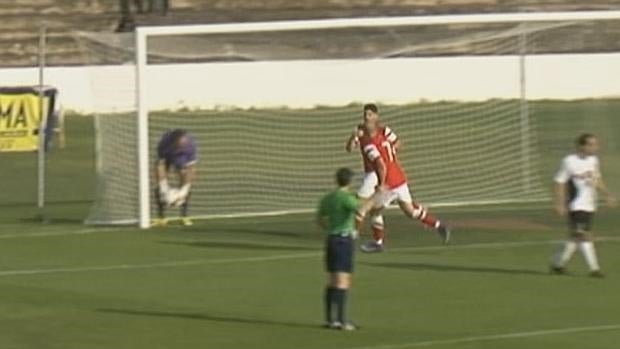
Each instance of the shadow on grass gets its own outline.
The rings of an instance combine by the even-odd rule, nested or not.
[[[261,229],[243,228],[219,228],[216,230],[226,233],[236,233],[253,234],[271,236],[281,237],[300,238],[308,237],[309,239],[314,237],[312,233],[305,232],[301,232],[281,231]]]
[[[184,227],[173,223],[167,226],[167,228],[177,228],[186,232],[199,233],[203,233],[207,232],[212,233],[216,232],[219,234],[246,234],[266,236],[311,240],[316,239],[316,237],[321,235],[314,231],[310,232],[303,229],[294,232],[285,230],[280,231],[271,229],[250,228],[232,227],[225,227],[214,225],[210,225],[204,221],[196,220],[196,225],[192,227]]]
[[[316,250],[318,246],[308,246],[282,245],[273,245],[243,241],[235,242],[237,241],[162,241],[159,243],[177,245],[182,245],[192,247],[209,248],[232,249],[258,250],[287,251],[299,251]]]
[[[279,321],[264,319],[256,319],[228,316],[219,316],[200,313],[192,313],[165,311],[135,310],[125,309],[101,308],[103,309],[97,309],[98,312],[135,316],[155,317],[181,319],[196,320],[243,324],[254,325],[266,325],[291,327],[314,328],[320,328],[319,324],[315,323],[300,323]]]
[[[452,265],[441,264],[404,262],[400,263],[372,263],[362,262],[362,264],[375,267],[414,270],[427,270],[451,272],[461,272],[484,273],[491,273],[515,275],[549,275],[549,273],[538,270],[511,268],[488,267],[474,266]]]
[[[26,217],[18,219],[21,223],[32,224],[38,224],[36,223],[45,224],[54,224],[65,225],[84,224],[84,218],[59,218],[40,216],[35,216],[33,217]]]

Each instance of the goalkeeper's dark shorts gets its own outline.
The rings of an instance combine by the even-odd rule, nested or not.
[[[325,257],[326,270],[331,273],[339,272],[348,273],[353,273],[354,245],[354,239],[350,236],[329,235],[326,240]]]

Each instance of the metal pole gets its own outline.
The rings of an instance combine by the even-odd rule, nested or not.
[[[39,69],[38,93],[39,99],[39,116],[40,118],[38,132],[38,166],[37,185],[38,191],[37,206],[39,210],[39,214],[43,217],[43,209],[45,205],[45,176],[46,162],[45,153],[46,137],[47,115],[45,114],[46,110],[44,108],[45,95],[44,90],[44,68],[46,64],[46,25],[42,24],[40,28],[39,37],[38,57]]]
[[[139,196],[138,201],[138,223],[140,228],[144,229],[150,227],[150,185],[148,135],[148,107],[146,101],[146,87],[145,80],[147,61],[147,38],[143,31],[141,26],[135,29],[136,47],[136,87],[137,127],[138,181]]]
[[[521,139],[522,175],[523,189],[527,194],[531,189],[531,170],[531,161],[529,152],[530,144],[529,140],[530,134],[529,109],[526,92],[526,65],[527,43],[526,24],[522,24],[521,27],[522,32],[519,36],[519,64],[520,86],[520,127]]]

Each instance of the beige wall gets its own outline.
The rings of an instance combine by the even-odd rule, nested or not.
[[[282,106],[308,108],[318,105],[342,105],[354,102],[374,101],[388,103],[408,103],[424,100],[432,101],[445,100],[473,101],[494,98],[519,98],[518,58],[513,56],[500,57],[454,57],[351,61],[347,60],[165,65],[151,66],[147,75],[148,99],[151,109],[210,108],[218,106],[255,107]],[[566,99],[620,97],[620,53],[608,54],[543,55],[527,57],[527,94],[529,99]],[[97,66],[93,67],[51,67],[46,71],[47,83],[58,87],[66,108],[83,112],[110,112],[131,109],[134,103],[133,66]],[[0,69],[0,85],[7,86],[37,84],[37,70],[30,68]]]

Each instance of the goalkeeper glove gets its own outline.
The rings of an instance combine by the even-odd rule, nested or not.
[[[184,184],[178,191],[174,191],[174,194],[172,190],[169,193],[169,197],[167,201],[168,205],[175,207],[177,207],[181,206],[185,203],[190,190],[191,186],[190,184]]]
[[[169,197],[170,187],[169,187],[167,179],[161,179],[158,184],[159,194],[159,198],[161,202],[168,203],[169,201]]]
[[[180,201],[184,202],[188,195],[191,187],[191,185],[190,183],[186,183],[180,188],[179,197],[183,199]]]

